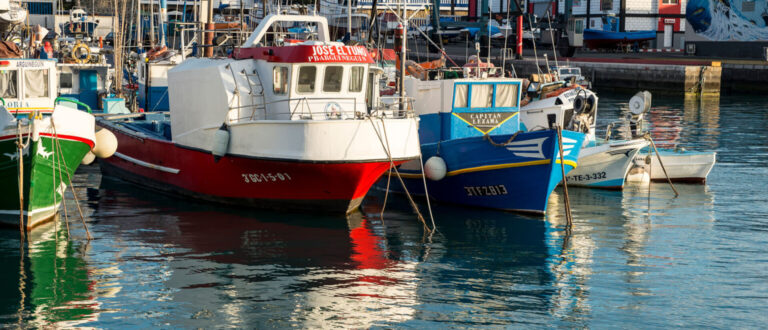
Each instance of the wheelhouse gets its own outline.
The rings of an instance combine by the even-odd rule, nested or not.
[[[6,108],[12,113],[22,116],[27,116],[31,113],[49,113],[53,111],[54,101],[57,96],[58,79],[55,60],[25,59],[0,59],[0,96]]]

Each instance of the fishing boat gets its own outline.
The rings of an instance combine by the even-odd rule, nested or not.
[[[619,31],[619,18],[615,17],[607,16],[603,18],[603,29],[584,29],[583,39],[586,47],[591,49],[608,48],[613,48],[620,45],[630,45],[636,43],[641,43],[656,39],[656,31],[652,30],[626,31]]]
[[[82,103],[69,99],[65,100],[56,98],[57,77],[55,60],[25,59],[1,59],[0,94],[3,104],[0,108],[0,164],[0,188],[3,197],[0,201],[0,218],[4,224],[21,225],[29,230],[52,219],[58,212],[68,180],[89,153],[102,156],[109,156],[96,147],[98,139],[94,131],[94,117],[87,112],[81,111],[71,105]],[[106,142],[99,145],[107,146]]]
[[[145,186],[170,193],[221,203],[277,209],[318,211],[330,213],[347,213],[356,209],[371,186],[391,165],[418,158],[417,121],[409,111],[378,109],[378,85],[373,83],[380,74],[367,50],[360,46],[346,46],[330,39],[327,20],[320,16],[272,14],[266,17],[243,44],[229,58],[188,58],[168,72],[170,111],[166,113],[151,113],[100,119],[97,124],[117,134],[119,147],[114,157],[101,162],[103,171]],[[295,22],[317,27],[310,40],[286,44],[277,26],[290,26]]]
[[[535,130],[547,127],[548,117],[553,116],[557,122],[567,129],[580,132],[586,134],[585,143],[578,159],[579,166],[566,175],[566,181],[569,186],[574,186],[609,189],[622,189],[625,183],[626,175],[634,165],[634,157],[640,150],[649,144],[645,139],[639,138],[628,140],[597,140],[595,134],[597,113],[599,100],[596,94],[592,91],[579,84],[569,81],[558,80],[553,82],[543,82],[537,85],[533,84],[529,88],[529,97],[533,100],[521,109],[521,125],[527,130]],[[533,82],[541,78],[532,77]],[[648,109],[640,109],[641,113]],[[645,103],[637,105],[644,107]]]
[[[466,68],[450,75],[462,75],[460,79],[421,80],[407,76],[405,83],[406,94],[415,98],[414,111],[421,119],[419,133],[424,164],[413,162],[405,164],[400,168],[409,190],[418,194],[428,193],[429,197],[442,202],[520,212],[542,214],[546,211],[548,197],[558,183],[562,180],[563,166],[566,173],[577,167],[578,156],[584,139],[584,134],[571,131],[563,131],[562,141],[563,155],[560,156],[557,130],[552,129],[555,122],[541,130],[525,132],[519,117],[521,96],[523,92],[523,79],[495,77],[497,68]],[[422,172],[426,178],[427,192],[423,189]]]

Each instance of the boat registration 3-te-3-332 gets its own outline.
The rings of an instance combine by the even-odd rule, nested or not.
[[[605,171],[601,172],[598,172],[589,174],[579,175],[568,176],[566,177],[566,181],[587,181],[592,180],[605,179],[607,175]]]
[[[467,186],[463,187],[468,196],[488,196],[507,195],[508,191],[504,185],[492,185],[488,186]]]

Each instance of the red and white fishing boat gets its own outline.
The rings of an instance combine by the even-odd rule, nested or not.
[[[139,115],[105,117],[97,123],[114,132],[119,140],[116,156],[102,162],[104,171],[134,182],[160,190],[217,202],[258,207],[343,213],[356,209],[371,186],[390,166],[390,160],[396,165],[419,156],[418,123],[411,113],[398,109],[380,109],[377,80],[380,73],[366,49],[358,46],[347,46],[330,40],[326,18],[318,16],[290,15],[268,15],[231,58],[189,58],[168,72],[170,112]],[[299,25],[312,26],[309,41],[293,41],[285,28]]]

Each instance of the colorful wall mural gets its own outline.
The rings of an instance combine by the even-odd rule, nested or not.
[[[686,18],[696,33],[713,41],[768,41],[768,3],[764,0],[689,0],[686,9]]]

